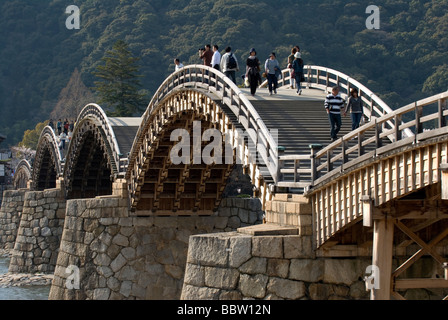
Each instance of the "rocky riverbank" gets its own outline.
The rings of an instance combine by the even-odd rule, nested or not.
[[[6,273],[4,274],[0,274],[0,288],[21,287],[30,287],[39,286],[39,287],[52,285],[51,282],[53,278],[53,275],[45,274],[18,274]],[[0,251],[0,258],[7,259],[11,258],[11,251],[2,249]],[[7,271],[7,268],[2,268],[3,272]]]
[[[0,288],[19,287],[47,286],[51,285],[51,282],[53,278],[53,275],[37,274],[11,274],[9,273],[7,274],[0,275]]]

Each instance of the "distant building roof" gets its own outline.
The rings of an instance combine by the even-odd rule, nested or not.
[[[4,136],[0,134],[0,145],[6,138],[6,136]]]

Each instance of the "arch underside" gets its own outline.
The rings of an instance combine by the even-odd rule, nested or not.
[[[29,168],[24,166],[20,166],[16,171],[14,175],[14,187],[16,190],[21,189],[26,189],[28,186],[28,182],[31,178],[31,172]]]
[[[110,151],[105,140],[100,128],[92,120],[85,120],[80,126],[73,137],[70,153],[67,157],[67,162],[65,175],[66,193],[68,199],[78,199],[93,198],[97,196],[104,196],[112,194],[112,177],[113,171],[111,163]]]
[[[226,146],[224,141],[220,141],[223,152],[218,161],[208,164],[202,160],[199,164],[193,164],[194,149],[193,145],[194,141],[193,123],[200,120],[201,130],[195,133],[201,137],[207,129],[219,129],[219,124],[214,123],[203,114],[190,110],[171,116],[163,130],[154,142],[153,147],[148,155],[143,168],[139,184],[134,195],[132,206],[138,216],[153,215],[210,215],[218,208],[230,174],[234,166],[234,152],[232,148],[231,159],[226,161],[225,152]],[[171,160],[171,151],[178,141],[171,141],[172,131],[183,128],[188,133],[190,158],[179,164],[174,164]],[[200,151],[201,155],[208,142],[202,142]],[[184,156],[183,152],[179,151],[178,156]]]
[[[33,189],[37,191],[42,191],[47,189],[51,189],[56,187],[56,181],[61,171],[60,166],[60,161],[58,155],[59,150],[57,148],[56,143],[50,135],[44,135],[41,139],[37,150],[34,164],[33,169]]]

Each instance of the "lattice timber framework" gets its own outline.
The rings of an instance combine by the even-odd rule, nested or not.
[[[92,118],[86,118],[77,124],[67,157],[64,176],[67,198],[73,199],[93,198],[97,196],[111,195],[114,170],[112,166],[113,155],[104,131],[102,125]]]
[[[52,128],[50,127],[45,127],[40,137],[33,166],[32,181],[32,189],[38,191],[42,191],[46,189],[56,188],[56,179],[62,175],[61,157],[56,137]]]
[[[236,163],[247,164],[249,160],[249,149],[244,140],[239,138],[236,128],[221,107],[219,102],[210,95],[196,89],[184,89],[174,91],[158,104],[142,127],[140,140],[137,136],[138,149],[135,145],[133,149],[137,153],[132,155],[126,179],[130,182],[129,189],[131,207],[135,215],[141,216],[154,215],[212,215],[218,208],[231,171]],[[177,147],[180,139],[178,134],[171,138],[173,131],[182,128],[186,134],[186,140],[182,142],[187,144],[189,148],[178,152]],[[170,156],[172,152],[176,155],[187,157],[179,164],[174,164]],[[215,158],[212,163],[197,158],[199,149],[202,155],[210,155]],[[207,129],[214,129],[220,133],[220,137],[206,138]],[[212,151],[211,144],[216,148]]]

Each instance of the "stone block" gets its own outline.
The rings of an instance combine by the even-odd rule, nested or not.
[[[184,282],[185,284],[199,287],[204,287],[205,285],[205,267],[203,267],[193,264],[187,264],[184,278]]]
[[[358,267],[358,261],[350,259],[325,259],[324,276],[323,280],[327,283],[336,284],[344,284],[349,286],[353,284],[363,274],[359,274]]]
[[[135,249],[131,247],[127,247],[122,250],[121,253],[127,260],[130,260],[135,259],[136,255],[136,251]]]
[[[362,281],[357,281],[351,285],[349,290],[349,294],[352,299],[359,300],[363,299],[365,300],[369,299],[370,294],[369,291],[366,290],[366,286],[364,282]]]
[[[315,300],[328,300],[330,296],[334,295],[334,293],[333,286],[329,284],[313,283],[309,286],[309,293],[310,299]]]
[[[93,300],[109,300],[110,294],[110,289],[106,288],[101,288],[103,289],[95,289],[93,293]]]
[[[250,274],[254,275],[255,274],[266,274],[267,268],[267,259],[265,258],[253,257],[239,268],[240,273]]]
[[[237,216],[233,216],[229,218],[228,223],[228,227],[229,227],[234,230],[235,230],[241,227],[241,221],[239,217]]]
[[[178,266],[172,265],[167,265],[166,264],[165,269],[166,274],[175,279],[180,280],[184,277],[184,273],[183,269]]]
[[[230,290],[236,289],[238,283],[239,277],[239,272],[235,269],[226,269],[222,268],[206,267],[205,270],[205,285],[208,287]]]
[[[324,279],[324,260],[300,259],[291,259],[289,278],[295,280],[307,282],[318,282]]]
[[[219,296],[219,300],[230,301],[236,301],[244,299],[239,291],[228,291],[222,290]]]
[[[244,297],[250,298],[263,299],[266,295],[266,289],[267,283],[269,278],[265,275],[260,274],[253,276],[245,274],[241,274],[239,286],[240,290]]]
[[[284,259],[269,259],[267,263],[267,275],[271,277],[286,278],[288,277],[289,271],[290,260]]]
[[[293,300],[298,300],[306,295],[306,288],[304,283],[300,281],[296,281],[278,278],[270,278],[269,282],[267,286],[267,292],[272,293],[281,298]]]
[[[211,235],[207,235],[193,236],[190,239],[187,261],[192,264],[199,264],[205,266],[209,266],[226,267],[228,263],[228,254],[226,249],[229,248],[230,240],[228,234],[215,234]]]
[[[252,255],[254,256],[270,258],[283,258],[283,241],[282,237],[268,236],[262,236],[258,237],[253,237],[252,244]]]
[[[214,228],[219,230],[223,230],[227,227],[229,219],[228,217],[215,217],[215,224]]]
[[[122,256],[124,255],[119,254],[115,260],[110,264],[110,266],[113,272],[118,272],[127,262],[127,260]]]
[[[130,281],[124,281],[123,283],[122,281],[121,287],[119,293],[123,295],[124,297],[129,298],[129,297],[131,293],[132,287],[132,282]]]
[[[118,234],[113,238],[112,243],[113,243],[120,246],[125,247],[127,247],[129,245],[129,241],[127,237],[126,237],[121,234]]]
[[[182,291],[181,300],[216,300],[219,298],[220,290],[218,289],[213,288],[209,288],[197,287],[189,285],[185,285]]]
[[[41,236],[46,237],[48,237],[52,236],[52,232],[50,228],[46,227],[42,228],[41,232]]]
[[[120,280],[129,281],[136,281],[137,277],[137,273],[133,267],[129,266],[124,266],[119,273],[118,277],[116,277]]]
[[[230,237],[229,251],[229,266],[233,268],[239,268],[242,264],[246,262],[252,257],[251,253],[252,249],[252,237],[248,236],[242,236],[238,236]]]

